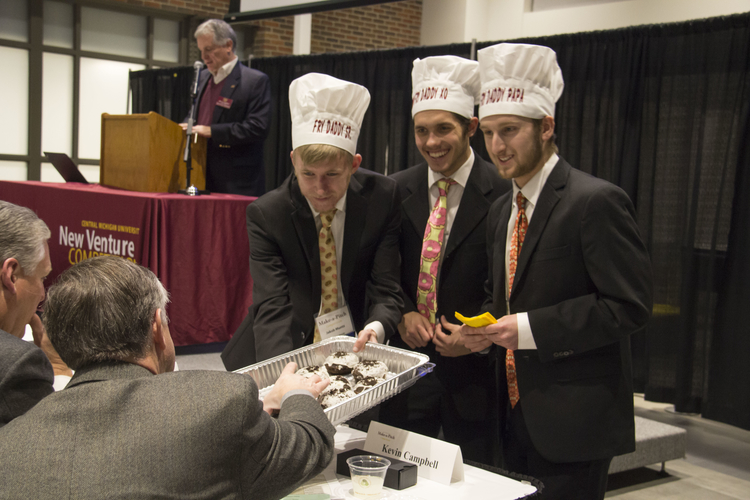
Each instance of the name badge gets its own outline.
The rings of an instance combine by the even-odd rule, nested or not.
[[[322,341],[335,336],[353,334],[355,330],[351,319],[351,315],[349,311],[348,306],[344,306],[329,313],[315,317],[315,319]]]
[[[233,101],[234,100],[225,97],[221,97],[216,103],[216,105],[226,109],[230,108]]]

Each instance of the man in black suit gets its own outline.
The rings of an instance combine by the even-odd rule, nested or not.
[[[488,221],[488,256],[490,260],[486,309],[499,319],[495,324],[480,328],[461,327],[467,345],[477,352],[493,346],[498,359],[498,392],[509,400],[505,408],[502,447],[507,469],[532,476],[544,482],[543,498],[580,499],[604,498],[611,457],[635,450],[629,335],[643,328],[649,319],[652,306],[652,280],[650,260],[639,234],[633,205],[627,195],[616,186],[576,170],[556,154],[554,142],[554,106],[563,89],[562,75],[553,50],[533,45],[501,44],[478,51],[481,78],[480,125],[491,158],[504,178],[513,179],[513,190],[494,203]]]
[[[212,192],[260,196],[265,192],[265,176],[263,158],[263,146],[268,133],[271,115],[270,83],[268,76],[258,70],[250,69],[239,62],[235,52],[237,42],[235,32],[228,23],[217,19],[209,19],[196,28],[195,37],[203,60],[208,70],[201,73],[198,90],[197,116],[193,131],[199,135],[208,138],[206,188]],[[182,123],[183,130],[187,128],[187,123]]]
[[[478,119],[474,115],[474,101],[480,85],[477,62],[454,56],[438,56],[414,61],[412,74],[413,86],[413,117],[416,144],[426,162],[392,175],[396,179],[403,202],[400,247],[402,259],[401,281],[404,307],[398,335],[391,339],[391,345],[428,354],[436,366],[434,373],[411,388],[381,405],[380,420],[384,423],[432,437],[438,437],[441,427],[445,440],[460,445],[464,458],[493,465],[496,440],[488,438],[496,432],[497,414],[494,404],[495,384],[488,357],[471,354],[460,334],[447,322],[455,322],[455,312],[470,315],[478,314],[484,301],[483,284],[487,277],[486,218],[491,204],[502,194],[510,189],[510,183],[499,176],[494,166],[475,154],[469,143],[478,126]],[[433,231],[428,220],[440,197],[439,181],[453,179],[446,195],[446,220],[441,250],[437,256],[437,280],[432,289],[437,294],[433,309],[419,301],[420,280],[423,264],[422,253],[425,234]]]
[[[397,328],[402,304],[398,279],[399,268],[398,237],[400,222],[400,201],[394,180],[359,168],[362,159],[355,149],[362,120],[370,99],[366,88],[325,75],[310,73],[294,81],[290,87],[293,150],[291,154],[294,171],[279,188],[266,194],[247,207],[247,226],[250,248],[250,271],[253,278],[253,304],[248,315],[222,355],[226,368],[234,369],[273,357],[340,333],[358,332],[357,352],[368,341],[385,342]],[[345,317],[337,331],[315,321],[323,323],[325,314]],[[335,248],[325,250],[321,238],[325,230],[332,237]]]

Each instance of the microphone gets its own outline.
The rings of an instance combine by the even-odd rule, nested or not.
[[[200,72],[203,67],[203,63],[199,61],[196,61],[193,66],[195,70],[194,79],[191,88],[191,94],[194,98],[197,95],[199,82]]]

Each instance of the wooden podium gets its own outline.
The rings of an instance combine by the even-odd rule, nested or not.
[[[154,112],[146,114],[114,115],[102,113],[100,172],[100,183],[107,186],[142,192],[166,192],[173,193],[186,188],[186,167],[183,159],[186,137],[185,133],[178,124]],[[192,160],[191,183],[200,190],[205,189],[206,158],[206,139],[202,137],[192,144],[191,151]]]

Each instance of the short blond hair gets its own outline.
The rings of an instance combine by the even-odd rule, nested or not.
[[[352,154],[338,147],[327,144],[308,144],[296,148],[293,153],[295,158],[300,160],[307,165],[312,165],[332,160],[346,161],[349,164],[353,164],[354,158]]]

